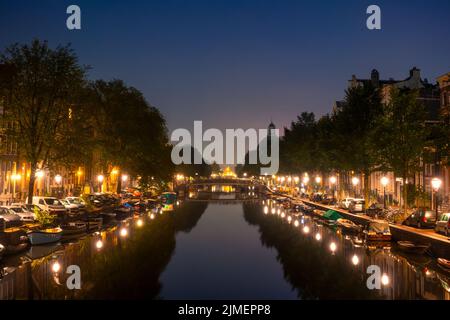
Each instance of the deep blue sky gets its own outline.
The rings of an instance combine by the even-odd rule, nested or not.
[[[450,70],[450,1],[311,1],[196,0],[118,1],[0,0],[0,49],[14,42],[30,42],[33,38],[48,39],[51,45],[70,42],[78,54],[82,63],[91,65],[90,78],[119,78],[142,91],[150,103],[160,108],[167,120],[170,130],[180,127],[191,128],[193,120],[204,120],[204,127],[231,128],[266,127],[271,118],[279,128],[286,125],[302,111],[313,111],[318,114],[330,112],[334,100],[341,99],[351,74],[367,78],[372,68],[378,68],[382,78],[406,78],[411,67],[420,67],[423,76],[434,82],[436,77]],[[70,31],[65,28],[66,7],[71,4],[80,5],[82,12],[82,31]],[[382,12],[382,31],[370,31],[366,29],[366,7],[371,4],[380,5]]]

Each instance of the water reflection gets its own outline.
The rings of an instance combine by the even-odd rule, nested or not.
[[[450,294],[448,290],[449,276],[437,268],[433,259],[426,256],[417,256],[404,254],[391,247],[392,243],[373,243],[369,245],[364,244],[362,240],[354,236],[345,234],[335,227],[325,226],[311,217],[297,213],[288,213],[297,215],[303,227],[299,230],[291,225],[277,215],[270,215],[262,214],[267,210],[258,203],[244,203],[244,213],[246,221],[259,227],[261,242],[268,247],[274,247],[278,252],[278,259],[282,265],[287,280],[296,288],[298,298],[305,299],[444,299],[450,299]],[[367,277],[370,276],[366,273],[368,265],[378,265],[382,270],[381,285],[381,290],[368,290],[366,284]],[[270,200],[266,204],[268,211],[279,210],[279,206]]]
[[[111,224],[101,231],[71,239],[67,242],[42,246],[32,246],[26,254],[10,257],[2,261],[0,267],[0,299],[83,299],[202,298],[365,299],[450,299],[450,275],[439,268],[434,259],[425,255],[410,255],[398,250],[392,243],[366,243],[360,238],[323,223],[307,215],[290,210],[270,200],[255,200],[247,195],[245,201],[225,199],[202,201],[198,198],[185,202],[173,212],[161,214],[153,212],[134,218]],[[367,267],[371,265],[378,265],[382,270],[381,290],[367,290]],[[66,271],[69,265],[77,265],[81,268],[82,290],[68,290],[66,284],[69,275]]]

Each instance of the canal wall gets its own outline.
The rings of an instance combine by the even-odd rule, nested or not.
[[[435,257],[445,258],[450,260],[450,241],[442,236],[431,233],[426,233],[422,230],[416,230],[413,228],[401,225],[389,224],[390,226],[392,237],[394,241],[409,241],[424,244],[430,244],[430,253]],[[326,210],[330,209],[339,212],[343,217],[361,225],[365,225],[374,220],[366,216],[349,213],[341,209],[330,206],[320,204],[306,200],[288,197],[294,201],[300,201],[319,209]]]

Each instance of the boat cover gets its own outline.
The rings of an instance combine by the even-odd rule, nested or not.
[[[333,210],[328,210],[323,214],[323,218],[330,220],[334,220],[337,221],[339,219],[343,218],[339,213]]]

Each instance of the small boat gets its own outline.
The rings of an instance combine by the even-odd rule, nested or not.
[[[337,225],[345,232],[352,233],[356,234],[361,232],[362,231],[361,226],[360,226],[356,224],[353,221],[346,219],[341,218],[337,220]]]
[[[388,222],[381,220],[374,220],[368,224],[366,228],[363,232],[364,232],[365,238],[368,241],[391,241],[392,236],[390,230]]]
[[[63,237],[68,237],[77,236],[86,232],[86,223],[81,221],[77,221],[75,222],[70,222],[61,226],[61,227],[63,231]]]
[[[61,240],[63,232],[63,230],[59,227],[55,227],[57,228],[51,228],[39,230],[34,230],[28,231],[27,235],[30,240],[31,245],[39,245],[57,242]]]
[[[91,231],[100,230],[102,227],[103,223],[103,219],[100,217],[90,217],[84,220],[84,221],[86,224],[86,229],[89,233]]]
[[[8,228],[1,232],[0,233],[0,241],[3,245],[5,249],[5,255],[13,255],[25,251],[29,247],[29,243],[27,235],[25,231],[19,228]]]
[[[115,209],[114,212],[116,216],[116,220],[123,220],[132,215],[134,211],[131,207],[127,207],[123,206],[122,207]]]
[[[423,254],[427,251],[430,246],[429,244],[424,245],[420,244],[416,244],[412,242],[408,241],[398,241],[397,243],[399,249],[409,253],[419,254]]]
[[[0,261],[1,261],[6,250],[6,249],[1,243],[0,245]]]
[[[449,272],[450,272],[450,260],[449,260],[442,258],[438,258],[437,261],[438,265],[443,269]]]
[[[103,218],[103,223],[108,223],[116,219],[116,213],[112,212],[103,212],[99,215]]]

